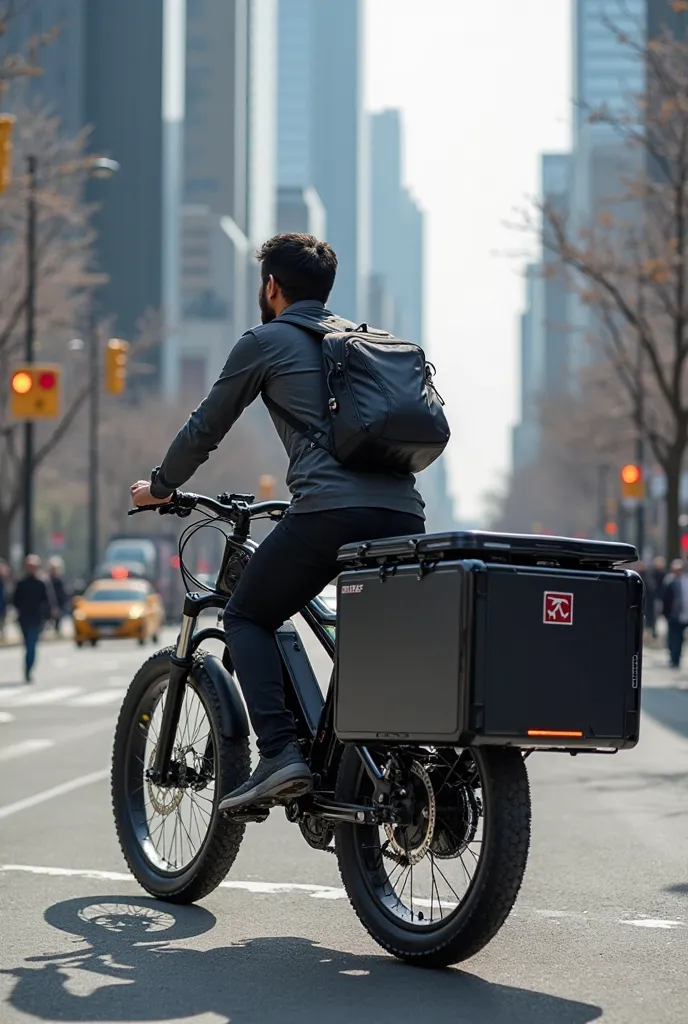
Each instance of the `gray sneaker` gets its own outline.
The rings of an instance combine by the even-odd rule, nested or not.
[[[238,809],[247,806],[273,802],[284,802],[312,791],[313,783],[311,772],[296,742],[289,742],[279,754],[271,758],[260,757],[259,764],[247,781],[229,794],[221,799],[219,807],[221,811]]]

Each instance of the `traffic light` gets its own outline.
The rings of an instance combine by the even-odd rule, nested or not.
[[[54,419],[60,416],[60,377],[61,369],[58,365],[30,364],[17,367],[12,371],[10,382],[10,414],[14,420],[23,420]]]
[[[274,476],[268,474],[264,474],[259,477],[259,493],[260,499],[264,501],[273,499],[275,495],[276,481]]]
[[[12,137],[15,121],[15,116],[3,113],[0,117],[0,193],[3,193],[11,183],[12,177],[12,162],[13,152]]]
[[[642,500],[645,496],[645,486],[642,468],[638,465],[634,464],[627,464],[621,470],[621,488],[622,498],[626,500]]]
[[[127,355],[129,348],[129,343],[119,339],[110,339],[107,344],[106,357],[106,393],[119,395],[125,392]]]

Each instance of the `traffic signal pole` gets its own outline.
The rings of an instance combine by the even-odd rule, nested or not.
[[[99,558],[99,532],[98,528],[99,510],[99,431],[100,409],[100,355],[98,330],[94,315],[90,317],[89,340],[89,369],[90,389],[89,412],[89,454],[88,465],[89,487],[88,520],[88,568],[91,578],[95,573]]]
[[[35,322],[36,250],[36,156],[29,156],[27,161],[28,179],[27,236],[27,266],[25,360],[29,366],[34,363]],[[34,426],[32,420],[27,420],[24,425],[23,506],[23,544],[25,556],[33,553],[33,503]]]
[[[645,546],[645,511],[646,499],[644,496],[643,499],[638,501],[635,511],[635,544],[639,554],[639,558],[642,559]],[[644,467],[644,442],[641,434],[639,435],[636,442],[636,461],[639,467]]]
[[[636,411],[637,430],[636,447],[636,462],[645,478],[644,455],[644,413],[643,362],[643,349],[640,343],[638,349],[636,385],[637,406]],[[645,525],[646,491],[645,486],[642,499],[638,501],[636,509],[636,547],[638,551],[638,556],[642,561],[645,544]]]

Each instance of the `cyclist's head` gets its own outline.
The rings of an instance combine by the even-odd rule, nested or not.
[[[255,256],[261,264],[261,283],[258,297],[263,324],[271,321],[292,303],[304,300],[314,300],[326,303],[334,283],[337,267],[337,256],[329,244],[305,233],[279,234],[265,242]]]

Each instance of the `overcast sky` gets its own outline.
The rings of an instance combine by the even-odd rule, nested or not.
[[[453,430],[449,454],[452,487],[461,517],[476,517],[482,509],[482,496],[503,478],[510,456],[510,428],[517,418],[518,384],[518,318],[523,306],[522,264],[504,254],[524,244],[504,225],[538,188],[540,152],[567,150],[570,137],[571,0],[366,0],[366,94],[369,108],[399,107],[404,113],[406,179],[427,214],[426,255],[426,340],[438,368],[437,386],[446,400]]]

